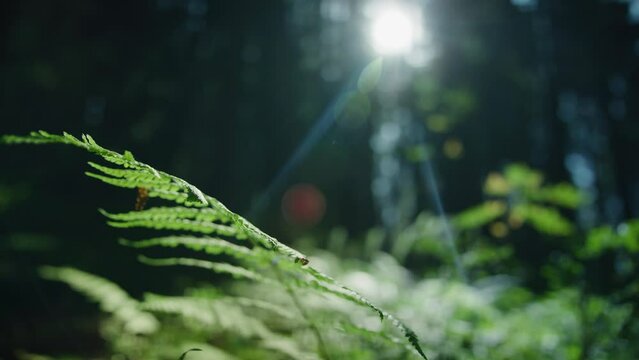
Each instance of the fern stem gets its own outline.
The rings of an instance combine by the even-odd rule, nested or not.
[[[282,280],[281,270],[277,266],[273,266],[276,276],[278,280],[285,288],[293,303],[306,322],[316,338],[318,349],[320,356],[327,360],[330,360],[326,345],[319,329],[315,323],[310,317],[301,303],[294,289],[287,282]]]

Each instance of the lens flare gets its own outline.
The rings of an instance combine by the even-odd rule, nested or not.
[[[413,18],[407,10],[399,7],[390,5],[377,11],[374,17],[371,32],[371,39],[374,50],[381,55],[392,55],[405,54],[411,51],[414,45],[416,37],[416,25]]]
[[[326,206],[324,195],[314,185],[308,184],[297,184],[287,190],[282,199],[282,209],[285,219],[290,223],[301,226],[310,227],[318,223],[323,217],[325,212]]]

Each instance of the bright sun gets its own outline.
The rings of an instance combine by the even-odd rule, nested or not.
[[[406,54],[413,48],[416,35],[416,25],[407,10],[394,6],[389,6],[379,10],[375,15],[373,19],[371,37],[373,49],[381,55],[393,55]]]

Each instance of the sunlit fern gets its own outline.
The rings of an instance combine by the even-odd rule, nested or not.
[[[415,333],[400,321],[352,290],[339,284],[329,276],[314,269],[306,256],[263,232],[239,215],[231,211],[216,199],[203,193],[187,182],[136,160],[130,152],[118,153],[100,146],[88,135],[77,138],[69,134],[57,135],[39,131],[26,136],[3,135],[2,142],[10,144],[39,144],[60,143],[75,146],[97,155],[112,165],[107,166],[89,162],[93,172],[85,172],[89,176],[116,187],[145,189],[149,197],[168,201],[171,205],[124,213],[112,213],[101,210],[108,220],[109,225],[120,228],[142,228],[178,231],[178,235],[152,238],[138,241],[122,240],[121,244],[140,249],[150,247],[181,247],[207,254],[211,259],[204,260],[187,257],[171,258],[159,258],[139,257],[143,263],[156,266],[171,266],[175,265],[195,267],[230,276],[237,280],[245,280],[262,283],[287,292],[294,296],[295,291],[307,291],[339,298],[374,311],[382,321],[388,321],[401,332],[416,356],[426,359]],[[225,306],[233,311],[217,311],[218,314],[243,316],[239,322],[257,332],[258,346],[271,347],[296,359],[297,354],[313,351],[323,357],[329,357],[328,353],[321,349],[322,337],[311,317],[306,319],[308,327],[314,328],[317,338],[317,349],[295,349],[286,338],[272,333],[266,327],[262,328],[258,320],[248,321],[252,317],[242,309],[250,300],[229,302],[230,296],[223,301],[215,299],[204,302],[200,299],[150,296],[142,302],[131,300],[119,287],[77,270],[46,268],[42,272],[48,277],[63,281],[100,303],[106,311],[117,314],[122,311],[122,322],[130,321],[129,315],[145,317],[148,323],[143,329],[148,332],[154,331],[151,312],[172,313],[188,318],[194,306],[206,305]],[[384,341],[395,338],[391,334],[377,333],[361,328],[356,324],[345,326],[340,322],[333,326],[370,337],[377,336]],[[288,315],[299,316],[294,310],[288,310]],[[253,300],[252,306],[259,306],[257,301]],[[130,330],[137,331],[132,324]],[[272,310],[278,307],[271,304]]]

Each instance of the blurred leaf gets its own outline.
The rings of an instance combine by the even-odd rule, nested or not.
[[[132,334],[151,334],[159,330],[160,326],[159,322],[154,316],[147,312],[140,310],[138,301],[129,296],[122,288],[108,280],[73,268],[44,266],[39,269],[40,274],[45,279],[64,282],[74,289],[93,301],[99,303],[102,310],[113,315],[116,320],[120,321],[123,325],[123,330]]]
[[[445,246],[443,239],[445,231],[445,222],[442,218],[426,212],[419,214],[413,223],[407,227],[401,232],[393,243],[392,253],[396,258],[401,260],[405,258],[412,249],[420,253],[437,257],[441,259],[446,259],[449,255],[449,251]]]
[[[543,175],[538,171],[534,170],[523,164],[509,164],[504,171],[504,175],[507,181],[512,187],[528,191],[538,189],[541,185],[543,181]]]
[[[525,222],[529,224],[538,231],[551,235],[565,236],[570,235],[573,231],[573,227],[572,223],[561,215],[557,210],[547,207],[531,204],[518,204],[512,209],[512,213],[516,216],[520,217]]]
[[[529,195],[532,200],[546,202],[568,208],[575,209],[584,202],[584,194],[571,184],[565,183],[561,183],[556,185],[546,186]]]
[[[468,209],[458,214],[453,218],[452,222],[458,229],[465,230],[477,228],[491,222],[497,218],[505,214],[507,207],[503,201],[490,201]]]
[[[489,245],[479,245],[462,254],[462,263],[467,267],[478,267],[503,261],[511,257],[513,253],[513,249],[509,246],[502,246],[498,247]]]
[[[588,234],[583,255],[587,257],[593,257],[598,256],[605,251],[609,250],[620,249],[633,253],[639,252],[639,220],[633,220],[628,222],[620,224],[615,231],[611,226],[604,226],[593,229]]]
[[[633,310],[631,304],[616,305],[601,297],[596,297],[592,296],[587,298],[584,305],[585,311],[585,316],[589,324],[592,332],[591,336],[596,339],[591,350],[592,353],[597,353],[606,354],[616,350],[619,335],[624,326],[632,317]],[[610,358],[621,358],[616,356]]]
[[[541,267],[541,273],[548,282],[550,288],[553,289],[558,290],[564,287],[569,286],[582,276],[584,268],[583,264],[571,256],[566,254],[556,253],[551,255],[548,261]]]

